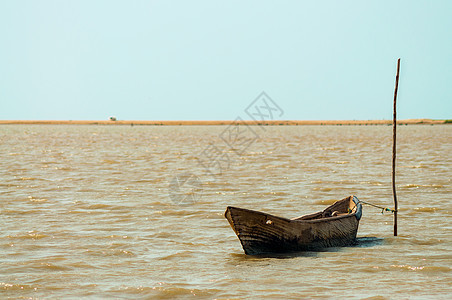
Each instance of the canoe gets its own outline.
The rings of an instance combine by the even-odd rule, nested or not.
[[[362,206],[359,200],[356,196],[350,196],[336,202],[322,211],[315,213],[291,219],[276,216],[262,212],[230,206],[226,209],[225,216],[240,241],[246,255],[254,255],[268,253],[276,253],[296,251],[311,251],[320,250],[324,248],[348,246],[355,243],[359,222],[362,215]]]

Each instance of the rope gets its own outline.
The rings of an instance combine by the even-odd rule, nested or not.
[[[360,200],[359,199],[359,203],[367,204],[368,205],[378,208],[382,210],[381,213],[383,214],[385,211],[394,213],[397,211],[386,207],[384,207],[373,204]]]

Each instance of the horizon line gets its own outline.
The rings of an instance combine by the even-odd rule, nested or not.
[[[25,124],[62,125],[145,125],[152,125],[156,126],[163,125],[173,126],[182,125],[229,125],[233,124],[240,125],[270,126],[289,125],[385,125],[392,124],[394,120],[262,120],[258,121],[254,120],[243,120],[239,119],[233,120],[121,120],[112,119],[108,120],[0,120],[0,125],[6,124],[27,125]],[[403,120],[397,120],[397,124],[409,125],[418,124],[443,124],[452,123],[446,119],[405,119]]]

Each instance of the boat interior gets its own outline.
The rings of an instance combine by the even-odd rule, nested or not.
[[[311,220],[328,218],[333,217],[345,216],[349,214],[355,213],[357,209],[357,205],[353,200],[353,195],[343,199],[336,202],[332,205],[328,207],[324,210],[319,212],[294,218],[291,220]]]

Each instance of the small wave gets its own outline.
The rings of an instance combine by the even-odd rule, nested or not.
[[[163,182],[167,180],[164,176],[161,177],[153,179],[141,179],[130,181],[133,183],[159,183]]]
[[[418,207],[413,210],[416,212],[427,212],[432,213],[430,212],[435,212],[439,209],[435,207]]]
[[[419,185],[415,184],[407,184],[399,187],[402,189],[411,189],[416,188],[416,189],[420,187]]]
[[[423,187],[427,187],[438,188],[444,188],[444,185],[434,184],[430,185],[423,185]]]
[[[103,204],[92,204],[94,205],[89,205],[83,208],[90,209],[111,209],[112,206],[111,205]]]
[[[326,192],[330,192],[330,191],[342,189],[342,187],[334,187],[336,188],[330,187],[316,187],[312,189],[316,191]]]
[[[34,202],[47,202],[48,200],[49,199],[41,198],[41,199],[33,197],[34,196],[28,196],[29,201]]]
[[[319,205],[330,205],[334,204],[334,203],[339,200],[331,199],[327,199],[329,200],[317,200],[313,202],[314,204]]]
[[[150,236],[150,237],[158,239],[167,239],[179,237],[179,235],[172,232],[159,232]]]
[[[320,147],[322,148],[317,148],[317,150],[330,151],[341,150],[341,148],[337,147]]]
[[[12,236],[10,235],[6,236],[9,238],[13,238],[25,240],[28,239],[37,240],[42,239],[48,237],[48,235],[38,233],[35,231],[30,231],[25,234],[20,234]]]
[[[52,264],[50,263],[42,262],[36,267],[39,269],[43,269],[47,271],[64,271],[71,270],[72,268],[64,266]]]
[[[107,253],[113,256],[134,256],[136,255],[132,252],[127,250],[121,249],[110,249]]]
[[[449,272],[451,271],[451,267],[441,266],[420,266],[402,265],[391,265],[391,267],[399,270],[406,271],[424,272],[429,273],[445,272]]]
[[[285,154],[278,154],[274,156],[277,158],[291,158],[292,156],[293,155]]]
[[[382,182],[376,181],[362,181],[364,182],[360,182],[360,184],[367,184],[375,186],[382,186],[383,184]]]
[[[31,177],[20,177],[20,180],[25,181],[32,180],[36,180],[39,178]]]
[[[439,184],[428,184],[424,185],[414,184],[407,184],[402,186],[399,188],[405,189],[409,189],[426,188],[434,188],[432,189],[444,188],[444,186]]]
[[[275,202],[279,201],[283,202],[281,201],[286,201],[287,199],[282,197],[278,197],[276,198],[270,199]],[[292,204],[290,203],[285,204],[289,207],[293,207],[291,206]]]
[[[159,259],[164,260],[173,260],[173,259],[177,260],[181,258],[185,258],[194,256],[192,251],[181,251],[183,252],[179,252],[168,255],[161,258]]]
[[[90,264],[85,261],[86,262],[82,262],[78,261],[80,262],[75,262],[68,264],[69,267],[77,269],[98,269],[101,268],[92,264]]]
[[[404,166],[400,166],[400,168],[415,168],[413,169],[422,168],[427,168],[429,167],[425,165],[421,165],[422,164],[418,165],[414,165]]]
[[[39,210],[35,210],[31,209],[27,210],[19,210],[9,209],[5,209],[2,211],[2,215],[24,215],[35,214],[37,212],[42,212]]]
[[[130,236],[124,235],[118,235],[114,234],[112,235],[104,236],[101,238],[114,239],[122,239],[120,240],[129,239],[134,239]]]
[[[57,170],[68,171],[70,171],[75,170],[73,168],[68,166],[63,166],[65,167],[56,167]]]
[[[127,211],[129,208],[127,206],[117,205],[106,204],[102,203],[92,204],[88,204],[84,203],[86,204],[81,204],[77,206],[78,209],[95,210],[122,210]]]
[[[169,286],[165,283],[158,283],[158,285],[153,287],[146,287],[142,286],[134,287],[123,287],[117,290],[110,292],[117,293],[123,297],[124,294],[137,295],[146,295],[153,298],[164,299],[173,299],[189,297],[191,298],[196,297],[206,298],[210,298],[219,293],[220,291],[215,289],[215,290],[210,289],[206,290],[180,287]]]
[[[240,189],[231,187],[226,187],[221,190],[228,192],[233,192],[240,191]]]
[[[339,183],[343,185],[346,184],[356,184],[357,180],[340,180]],[[337,183],[333,181],[332,183],[335,184]]]
[[[101,162],[108,164],[118,164],[121,163],[115,160],[107,159],[105,159]]]
[[[0,282],[0,290],[19,291],[36,291],[38,288],[31,285],[17,284],[8,283],[4,282]]]
[[[271,191],[269,192],[265,192],[261,194],[264,195],[270,195],[283,196],[287,196],[292,195],[286,192],[280,191]]]
[[[80,187],[77,191],[77,192],[84,193],[93,193],[100,192],[100,190],[92,188],[82,187]],[[80,179],[73,179],[76,181],[83,181]]]
[[[386,238],[386,242],[387,241],[392,244],[398,244],[398,243],[402,244],[420,246],[418,245],[427,246],[437,246],[444,243],[445,241],[441,239],[435,238],[411,238],[403,237],[399,236],[398,238],[390,237]]]
[[[129,257],[134,256],[136,255],[132,252],[124,249],[115,249],[95,250],[88,250],[90,249],[86,250],[86,253],[93,256],[98,256],[102,257],[109,256],[113,256],[113,257],[117,256],[121,257],[121,256],[125,257]]]

